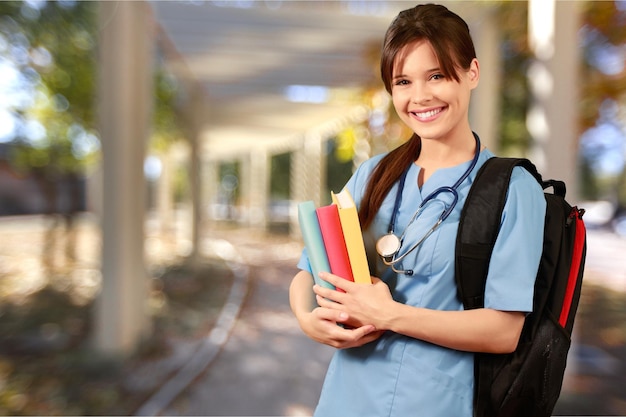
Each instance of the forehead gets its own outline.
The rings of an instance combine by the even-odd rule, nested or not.
[[[427,40],[420,40],[409,43],[401,48],[394,59],[393,70],[394,75],[407,70],[425,70],[437,68],[439,67],[439,60],[431,43]]]

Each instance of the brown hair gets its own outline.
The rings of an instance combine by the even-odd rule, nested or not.
[[[467,23],[457,15],[441,5],[427,4],[417,6],[400,12],[388,28],[384,40],[380,66],[382,80],[387,91],[391,94],[393,71],[396,58],[406,45],[417,41],[426,40],[431,44],[437,56],[443,75],[459,81],[458,69],[468,70],[476,54]],[[362,228],[365,229],[370,226],[385,197],[407,167],[418,158],[421,147],[421,139],[414,133],[409,140],[385,156],[374,170],[367,186],[359,212]]]

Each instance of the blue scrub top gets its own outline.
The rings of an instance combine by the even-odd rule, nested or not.
[[[473,353],[457,351],[387,331],[379,340],[357,348],[337,350],[329,366],[315,415],[321,417],[379,416],[472,417],[473,406],[474,362]],[[462,304],[457,297],[454,275],[454,251],[459,219],[466,196],[480,166],[493,155],[489,150],[483,150],[473,171],[458,188],[459,200],[451,214],[434,233],[397,265],[396,269],[412,269],[415,273],[411,276],[395,273],[380,260],[375,251],[375,241],[388,230],[397,190],[397,184],[386,197],[372,225],[364,234],[372,275],[378,276],[388,284],[396,301],[410,305],[439,310],[463,310]],[[485,295],[485,307],[506,311],[531,312],[534,284],[542,249],[545,203],[542,189],[534,178],[522,168],[516,167],[512,175],[499,233],[490,264]],[[434,202],[428,203],[420,216],[414,221],[410,221],[422,200],[437,188],[454,184],[470,165],[469,161],[457,166],[437,170],[419,189],[417,181],[420,167],[413,163],[409,169],[397,218],[396,235],[406,232],[400,255],[414,244],[434,225],[444,208],[443,200],[451,202],[450,193],[441,193]],[[370,175],[383,155],[379,155],[363,163],[346,185],[359,206]],[[297,267],[311,271],[305,250]]]

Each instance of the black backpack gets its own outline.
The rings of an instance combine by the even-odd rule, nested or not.
[[[580,296],[586,251],[586,232],[582,217],[585,211],[569,205],[565,199],[565,183],[556,180],[543,181],[535,166],[526,159],[504,158],[491,158],[480,169],[463,207],[456,245],[456,279],[459,296],[466,309],[483,307],[485,284],[490,258],[498,232],[511,174],[514,167],[520,165],[530,172],[545,189],[552,186],[554,193],[544,193],[547,204],[545,216],[543,251],[535,284],[533,312],[527,316],[518,346],[511,354],[476,354],[474,412],[474,417],[549,417],[560,395],[574,320]]]

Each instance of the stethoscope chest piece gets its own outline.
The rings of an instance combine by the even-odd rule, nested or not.
[[[401,246],[401,241],[394,233],[389,233],[379,238],[376,244],[376,249],[378,253],[382,258],[384,262],[388,265],[392,263]]]

